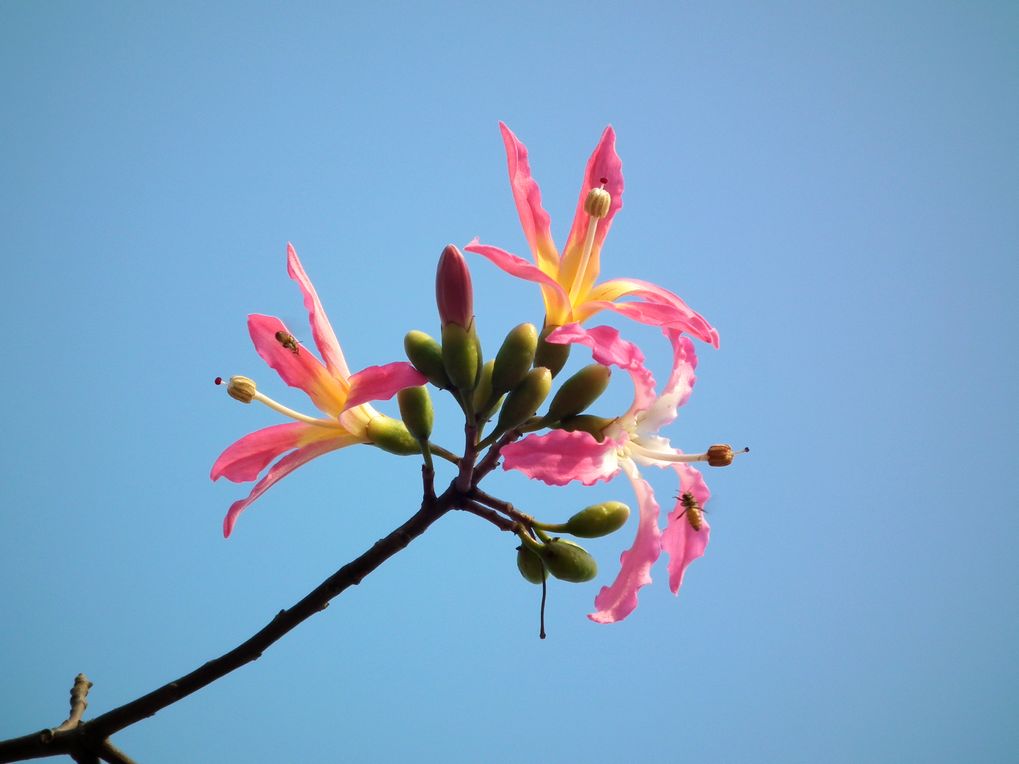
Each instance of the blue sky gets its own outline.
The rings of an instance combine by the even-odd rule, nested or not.
[[[419,501],[418,462],[359,447],[320,459],[279,484],[245,514],[228,542],[219,534],[223,512],[247,487],[207,480],[213,458],[239,435],[278,421],[271,412],[237,405],[210,383],[215,375],[248,374],[284,402],[304,406],[254,354],[244,317],[260,311],[302,326],[300,294],[285,275],[284,248],[292,240],[317,286],[353,368],[400,359],[406,330],[438,331],[431,284],[439,250],[476,236],[524,255],[496,123],[504,119],[527,145],[559,241],[566,235],[585,161],[606,123],[616,127],[627,192],[602,255],[604,275],[641,277],[672,288],[719,327],[721,349],[699,346],[698,386],[668,436],[687,451],[721,440],[754,447],[751,456],[705,476],[714,492],[711,545],[673,599],[660,566],[629,620],[607,628],[584,618],[634,527],[590,545],[604,572],[593,584],[551,586],[547,641],[537,640],[537,592],[517,576],[512,541],[473,516],[451,516],[250,666],[114,738],[140,761],[566,761],[1002,761],[1015,759],[1019,632],[1014,377],[1019,199],[1019,13],[1012,3],[753,3],[359,4],[7,3],[0,9],[0,227],[6,239],[0,312],[8,355],[0,388],[6,408],[0,478],[1,738],[59,723],[74,674],[90,675],[92,714],[133,699],[232,647],[411,514]],[[472,258],[479,328],[490,355],[513,324],[542,320],[537,290]],[[633,502],[624,481],[555,490],[500,471],[489,488],[527,511],[557,520],[604,498]],[[616,323],[643,345],[660,379],[668,372],[666,345],[654,332]],[[439,442],[455,443],[454,408],[442,400]],[[618,374],[604,406],[627,404],[630,390]],[[676,490],[667,475],[652,476],[660,498]]]

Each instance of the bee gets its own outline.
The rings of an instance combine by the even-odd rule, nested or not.
[[[685,515],[691,527],[695,531],[699,531],[703,528],[704,522],[704,511],[691,492],[685,492],[678,498],[684,508],[676,517],[681,517]]]
[[[294,336],[284,331],[277,331],[275,334],[275,339],[279,342],[281,346],[291,351],[295,355],[299,355],[299,346],[297,341]]]

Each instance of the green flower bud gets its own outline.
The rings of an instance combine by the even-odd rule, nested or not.
[[[446,324],[442,330],[442,359],[446,374],[455,387],[462,391],[474,390],[479,370],[479,345],[472,328],[467,329],[453,322]]]
[[[402,419],[409,432],[420,441],[424,441],[428,439],[432,431],[434,415],[432,404],[427,388],[422,386],[404,388],[397,393],[397,399]]]
[[[611,373],[609,368],[600,364],[590,364],[567,379],[553,398],[546,416],[547,421],[558,421],[566,417],[575,416],[590,406],[606,389]]]
[[[540,584],[547,579],[548,574],[544,564],[537,554],[525,546],[523,545],[517,547],[517,567],[524,579],[533,584]]]
[[[544,366],[549,369],[553,377],[561,370],[569,357],[571,345],[567,344],[558,344],[546,342],[545,338],[559,326],[545,326],[540,335],[534,360],[534,367]]]
[[[630,513],[629,507],[621,502],[609,501],[599,504],[590,506],[573,515],[565,525],[565,531],[577,537],[590,538],[604,536],[612,533],[621,528],[626,522]]]
[[[508,333],[496,356],[492,379],[492,388],[498,395],[513,389],[522,381],[534,361],[538,338],[537,330],[533,324],[525,323],[517,326]]]
[[[557,538],[543,545],[537,552],[550,573],[558,579],[573,582],[584,582],[592,580],[597,574],[597,564],[595,560],[588,552],[578,545],[570,541]]]
[[[384,415],[380,415],[370,421],[367,427],[367,434],[372,444],[387,452],[400,455],[408,455],[421,453],[420,443],[410,432],[403,422]]]
[[[586,432],[594,436],[599,443],[605,440],[605,430],[616,420],[590,415],[582,415],[563,418],[559,423],[558,427],[569,432],[579,431]]]
[[[481,413],[486,407],[492,397],[492,374],[494,365],[494,361],[489,361],[484,363],[479,374],[477,385],[474,391],[473,402],[475,412]]]
[[[441,349],[438,342],[424,332],[415,330],[407,333],[404,342],[405,351],[408,358],[417,370],[423,374],[432,384],[441,389],[449,389],[453,387],[446,373],[443,363]]]
[[[497,424],[497,431],[504,432],[522,424],[535,414],[550,392],[552,381],[550,372],[544,366],[529,371],[519,385],[510,392],[501,408]]]

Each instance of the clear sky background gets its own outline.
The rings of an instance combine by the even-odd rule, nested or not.
[[[207,479],[213,459],[238,436],[281,420],[265,408],[239,406],[211,384],[215,375],[248,374],[283,402],[308,409],[254,354],[244,324],[248,312],[278,314],[309,341],[298,289],[285,277],[285,242],[296,244],[354,368],[400,359],[407,329],[438,330],[431,286],[443,244],[481,238],[525,255],[496,122],[505,120],[526,144],[560,243],[568,230],[584,164],[606,123],[615,125],[626,181],[624,204],[603,251],[603,274],[651,279],[676,291],[720,329],[721,350],[702,346],[695,394],[666,434],[687,451],[725,440],[754,450],[730,469],[711,470],[713,542],[673,599],[660,566],[631,618],[609,627],[585,619],[635,527],[589,546],[603,567],[595,583],[550,586],[547,641],[537,639],[538,591],[517,576],[513,540],[474,516],[452,515],[251,665],[114,738],[139,761],[635,761],[880,762],[1014,761],[1019,752],[1017,417],[1015,372],[1019,237],[1019,9],[1011,2],[592,3],[546,4],[2,3],[0,10],[0,228],[4,236],[0,320],[4,329],[3,452],[0,469],[0,738],[58,724],[75,673],[92,678],[90,716],[137,697],[233,647],[411,514],[419,501],[419,462],[359,446],[318,460],[276,486],[222,539],[222,514],[248,487]],[[543,316],[537,290],[471,255],[479,326],[490,355],[512,325]],[[633,500],[626,481],[556,490],[501,471],[488,487],[527,511],[554,520],[601,499]],[[670,360],[659,334],[617,323],[644,346],[661,380]],[[441,400],[439,442],[457,444],[453,406]],[[617,374],[603,413],[630,400],[628,380]],[[672,477],[653,475],[660,499],[676,491]]]

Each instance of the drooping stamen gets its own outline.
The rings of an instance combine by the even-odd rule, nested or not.
[[[677,463],[687,463],[705,461],[711,466],[726,466],[732,463],[736,454],[750,452],[748,447],[736,453],[730,445],[712,445],[706,452],[699,454],[677,454],[669,452],[658,451],[644,447],[636,442],[631,441],[626,448],[632,453],[640,455],[654,461]]]
[[[258,401],[281,414],[297,421],[320,427],[342,429],[346,429],[336,420],[323,419],[308,416],[289,408],[258,392],[255,382],[249,378],[241,376],[232,376],[227,385],[227,391],[229,395],[240,402],[247,403]],[[217,377],[217,384],[222,384],[222,378]]]
[[[607,216],[611,205],[611,195],[603,188],[608,179],[601,178],[602,187],[590,189],[584,203],[584,209],[589,218],[585,239],[580,261],[576,270],[569,294],[571,305],[576,303],[589,263],[594,244],[599,220]]]

